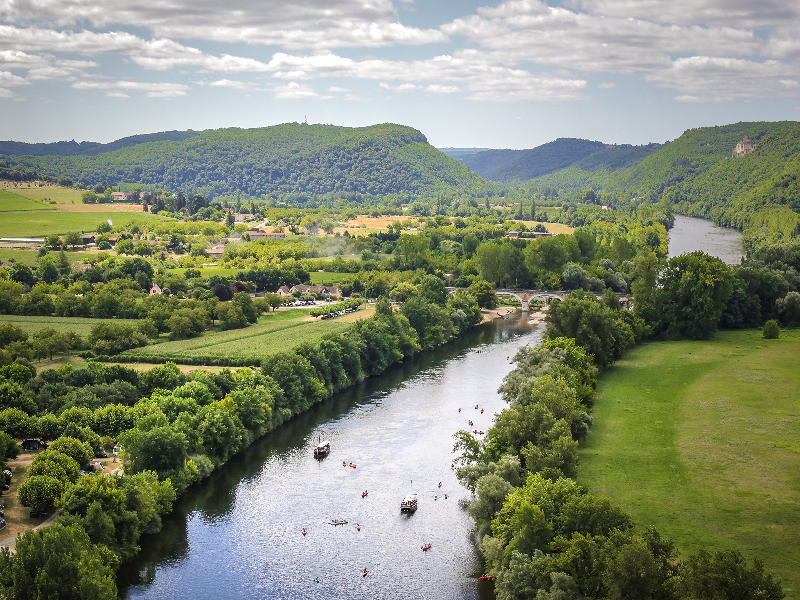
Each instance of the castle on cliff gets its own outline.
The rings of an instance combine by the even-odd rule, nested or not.
[[[750,138],[746,135],[736,146],[733,152],[732,156],[735,158],[744,156],[755,150],[755,146]]]

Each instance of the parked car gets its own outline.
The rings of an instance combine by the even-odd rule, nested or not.
[[[46,516],[46,511],[33,508],[29,510],[29,517],[32,518],[42,518]]]
[[[4,518],[0,517],[0,530],[4,528],[6,526],[6,522]]]
[[[94,455],[95,458],[107,458],[107,454],[105,451],[101,450],[97,452]]]

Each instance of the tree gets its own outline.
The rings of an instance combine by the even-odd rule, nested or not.
[[[146,471],[155,471],[162,482],[168,478],[177,479],[183,470],[187,455],[187,441],[184,435],[168,426],[161,426],[145,431],[135,428],[121,434],[119,440],[124,448],[123,457],[123,463],[126,474],[134,474]]]
[[[114,600],[118,597],[113,570],[117,562],[115,557],[103,547],[93,545],[84,529],[78,525],[66,527],[57,523],[38,531],[28,531],[18,539],[13,555],[6,547],[0,555],[0,596],[16,600],[36,600],[42,598],[57,600]]]
[[[82,466],[88,464],[91,459],[93,454],[89,445],[77,439],[63,436],[54,441],[49,445],[48,450],[60,452],[70,457]]]
[[[800,326],[800,293],[792,290],[776,302],[776,311],[781,324],[785,327],[796,327]]]
[[[492,309],[497,307],[499,302],[493,286],[488,282],[482,279],[475,279],[469,288],[469,291],[477,300],[479,307],[482,308]]]
[[[764,325],[762,334],[764,339],[775,339],[779,338],[780,334],[780,328],[775,320],[768,320]]]
[[[70,246],[75,247],[83,244],[83,240],[80,233],[72,231],[66,233],[64,241],[66,245]]]
[[[719,259],[699,251],[669,259],[666,267],[658,277],[657,302],[661,319],[661,330],[670,338],[708,339],[716,330],[727,301],[733,291],[733,275],[729,267]]]
[[[134,245],[132,239],[123,239],[118,241],[115,248],[118,255],[126,254],[127,255],[134,255]]]
[[[18,498],[22,506],[29,507],[39,510],[44,510],[53,505],[56,499],[60,497],[64,489],[64,485],[59,479],[45,475],[31,475],[20,486],[18,492]]]
[[[737,550],[720,551],[712,554],[705,550],[700,551],[688,557],[680,567],[680,577],[678,587],[680,597],[692,600],[715,600],[719,598],[732,599],[737,598],[757,598],[761,600],[782,600],[785,596],[779,582],[775,582],[770,574],[764,572],[763,563],[758,559],[754,559],[752,568],[747,568],[747,562],[743,555]]]

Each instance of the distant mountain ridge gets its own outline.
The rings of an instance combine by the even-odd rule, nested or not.
[[[463,163],[479,174],[489,179],[500,181],[525,181],[563,168],[606,146],[601,142],[570,138],[559,138],[532,149],[522,150],[489,150],[464,159]]]
[[[81,142],[69,141],[64,141],[49,143],[30,143],[11,141],[0,141],[0,155],[14,156],[18,155],[41,156],[96,156],[103,153],[152,141],[180,141],[198,134],[200,132],[190,131],[179,131],[174,130],[149,134],[143,134],[126,137],[106,144],[86,141]]]
[[[298,123],[289,123],[269,127],[249,129],[234,128],[193,132],[168,132],[131,137],[103,146],[111,151],[99,151],[99,145],[88,147],[85,153],[77,155],[74,142],[59,143],[42,148],[37,145],[4,146],[8,149],[59,151],[57,155],[10,155],[7,161],[14,166],[26,167],[51,177],[65,176],[90,186],[103,182],[112,185],[123,183],[155,185],[171,191],[198,192],[214,195],[278,196],[288,194],[322,195],[326,194],[401,195],[435,195],[440,193],[482,195],[490,193],[496,186],[430,145],[424,135],[416,129],[396,124],[385,124],[356,128]]]

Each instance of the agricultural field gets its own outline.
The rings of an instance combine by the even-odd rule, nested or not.
[[[317,271],[309,273],[312,286],[313,285],[335,285],[346,279],[353,279],[357,274],[351,273],[321,272],[315,272]]]
[[[44,204],[40,201],[36,201],[5,189],[0,189],[0,213],[20,211],[55,210],[55,206]]]
[[[9,247],[0,246],[0,263],[13,259],[30,267],[36,267],[38,256],[38,250],[22,250],[17,247]],[[67,258],[72,265],[82,262],[86,258],[97,256],[98,252],[65,250]],[[49,255],[58,257],[59,252],[50,252]]]
[[[13,182],[3,181],[0,186],[19,195],[39,202],[52,200],[59,204],[81,203],[82,191],[75,189],[52,185],[40,185],[37,183],[18,183],[15,187]]]
[[[207,360],[212,364],[221,359],[247,360],[255,362],[275,353],[288,351],[306,342],[312,343],[318,341],[323,335],[341,332],[348,328],[355,319],[366,318],[372,314],[372,310],[363,310],[340,318],[322,321],[304,315],[308,311],[298,310],[289,316],[290,311],[279,311],[272,315],[262,318],[259,323],[240,329],[207,333],[200,337],[186,340],[170,341],[128,351],[122,354],[127,357],[143,357],[153,356],[179,363],[188,359],[192,362]]]
[[[702,547],[715,551],[737,548],[750,560],[757,556],[782,582],[787,598],[800,598],[800,455],[800,373],[796,362],[800,352],[800,330],[784,330],[778,340],[764,340],[759,330],[718,333],[713,341],[650,342],[635,349],[600,377],[592,430],[581,452],[578,481],[595,494],[608,497],[632,514],[639,525],[654,524],[662,534],[673,539],[681,552],[688,555]]]
[[[5,213],[0,220],[0,237],[41,237],[51,234],[63,235],[70,231],[85,232],[95,231],[98,224],[104,221],[111,220],[115,225],[127,223],[134,220],[143,221],[165,221],[169,218],[149,213],[112,210],[108,205],[93,205],[105,207],[102,211],[88,213],[68,210],[32,211]]]
[[[74,317],[32,316],[4,315],[0,315],[0,321],[10,322],[26,331],[31,336],[40,330],[46,328],[53,328],[60,332],[65,332],[72,331],[84,338],[88,337],[91,329],[95,324],[105,319],[101,319]],[[115,319],[113,321],[136,325],[137,320]]]

